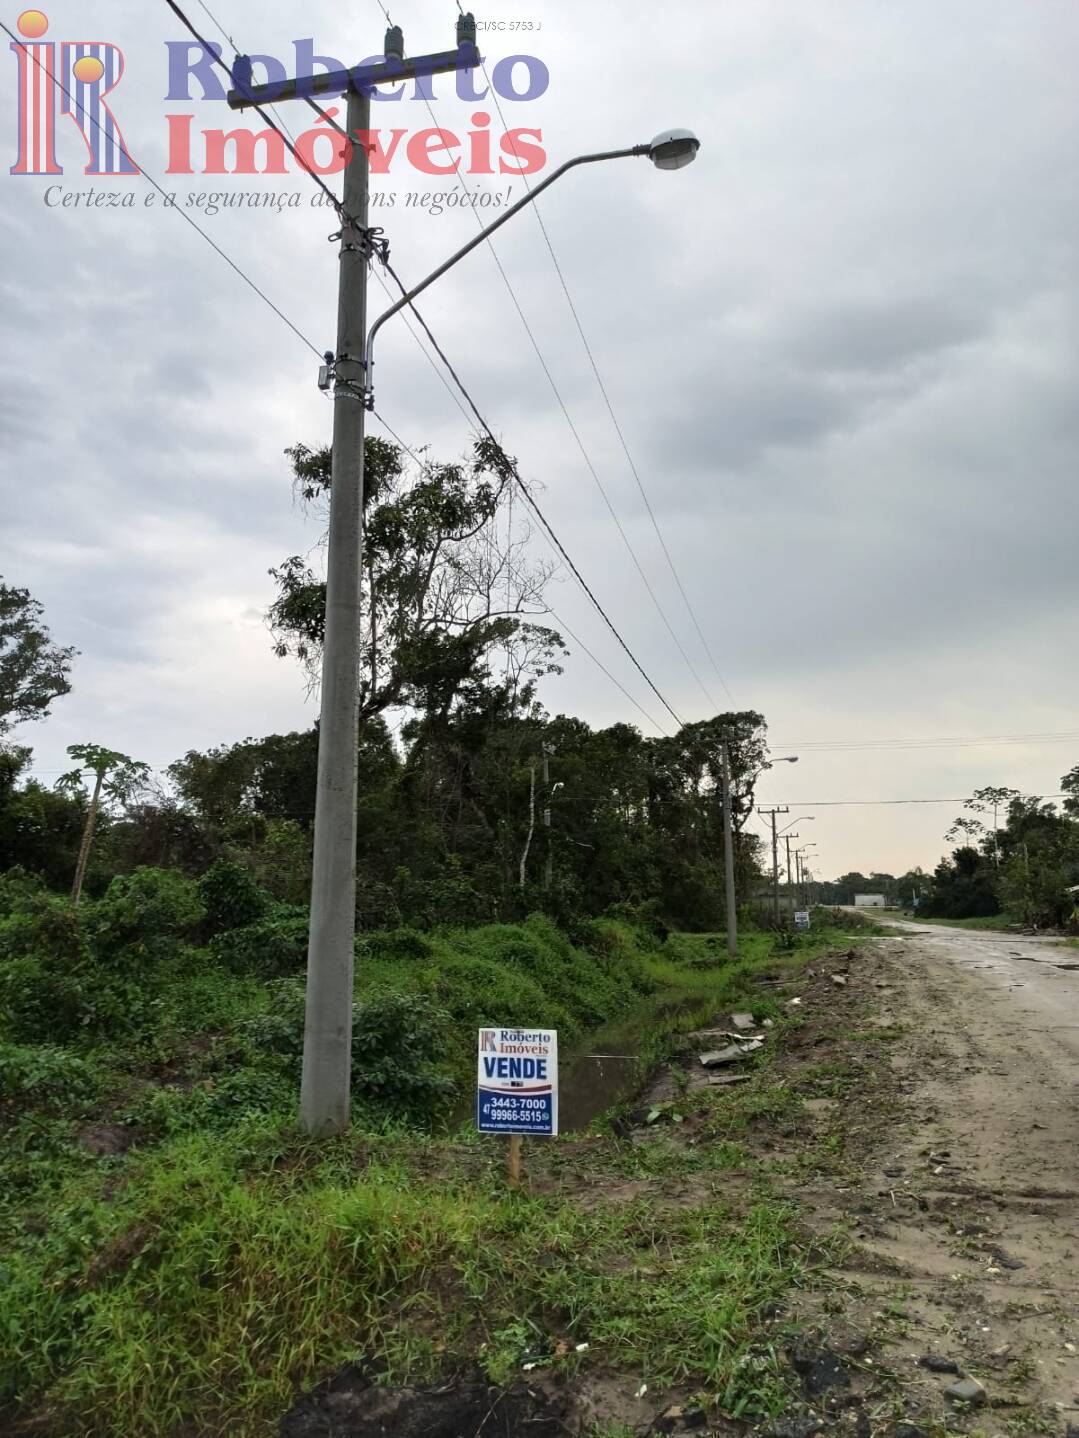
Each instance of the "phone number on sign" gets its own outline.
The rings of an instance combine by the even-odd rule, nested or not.
[[[497,1113],[509,1112],[515,1113],[521,1110],[536,1110],[544,1113],[549,1107],[549,1100],[510,1097],[503,1099],[493,1099],[483,1105],[485,1110]]]

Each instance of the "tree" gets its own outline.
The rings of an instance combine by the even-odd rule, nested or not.
[[[997,880],[995,865],[976,847],[965,845],[955,849],[950,859],[942,860],[934,872],[932,890],[922,912],[945,918],[981,917],[994,915],[1000,911],[995,887]]]
[[[1061,778],[1060,785],[1061,790],[1068,796],[1064,801],[1062,807],[1066,814],[1079,818],[1079,764]]]
[[[1019,797],[1019,791],[1007,787],[987,786],[974,791],[972,797],[964,802],[964,808],[977,815],[992,813],[992,829],[988,828],[980,819],[962,816],[956,819],[944,836],[949,842],[961,837],[973,844],[982,843],[992,855],[994,863],[1000,864],[999,815],[1002,810],[1007,811],[1009,805]]]
[[[0,576],[0,736],[15,724],[44,718],[53,699],[70,692],[69,671],[77,650],[53,646],[48,628],[42,623],[43,608],[26,590],[9,587]]]
[[[88,809],[72,887],[72,902],[77,905],[80,898],[95,825],[102,799],[125,804],[143,788],[150,775],[149,766],[116,751],[92,744],[68,746],[68,756],[79,762],[77,767],[57,781],[56,788],[68,792],[83,792],[86,773],[93,774],[95,781]]]
[[[360,724],[394,707],[409,707],[442,722],[470,684],[485,684],[490,656],[501,651],[510,683],[526,685],[541,674],[554,672],[562,644],[557,633],[531,621],[544,614],[541,594],[552,569],[529,564],[524,557],[527,535],[521,527],[513,542],[500,541],[496,522],[514,481],[500,449],[485,439],[477,441],[470,462],[458,464],[426,463],[417,474],[406,471],[401,450],[382,439],[370,438],[365,442],[364,597],[365,627],[360,639]],[[270,571],[279,589],[268,615],[278,655],[299,658],[314,685],[318,680],[324,632],[326,586],[299,555]],[[298,493],[307,504],[323,503],[331,483],[331,451],[298,445],[288,451]]]

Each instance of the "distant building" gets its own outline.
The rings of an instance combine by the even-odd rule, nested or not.
[[[855,894],[854,901],[856,907],[878,907],[883,908],[887,906],[885,896],[881,894]]]

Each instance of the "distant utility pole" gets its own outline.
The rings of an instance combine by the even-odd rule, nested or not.
[[[520,861],[519,870],[519,887],[523,889],[526,882],[526,870],[528,857],[534,833],[535,823],[535,801],[536,767],[534,762],[530,766],[529,819],[529,826],[525,844]]]
[[[735,882],[732,802],[729,745],[725,739],[721,744],[722,764],[722,789],[724,842],[725,900],[728,956],[733,959],[737,956],[737,916]]]
[[[363,526],[364,445],[367,396],[367,286],[369,261],[377,246],[377,235],[368,226],[368,148],[370,141],[370,97],[376,85],[472,68],[479,64],[473,17],[462,15],[458,22],[456,50],[406,60],[400,29],[387,30],[383,62],[261,86],[253,84],[251,59],[237,56],[228,105],[237,110],[288,100],[347,94],[347,127],[341,144],[345,167],[340,223],[340,270],[336,353],[328,358],[335,388],[326,595],[300,1124],[308,1133],[321,1137],[346,1130],[349,1118],[355,919],[360,609]]]
[[[784,806],[766,810],[758,809],[758,813],[766,817],[770,817],[772,837],[773,877],[773,902],[774,922],[777,929],[780,924],[779,876],[778,849],[778,840],[776,820],[778,815],[784,815],[789,813],[789,806]]]
[[[553,857],[551,827],[552,821],[549,758],[552,749],[545,742],[542,746],[542,775],[545,804],[543,815],[545,831],[545,852],[544,891],[548,891],[552,888],[553,872]]]
[[[792,838],[796,839],[801,836],[797,833],[791,834],[787,832],[784,836],[786,851],[786,866],[788,890],[793,899],[794,893],[792,875],[792,858],[790,844]]]

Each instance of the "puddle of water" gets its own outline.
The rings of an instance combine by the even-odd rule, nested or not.
[[[635,1054],[584,1055],[571,1064],[569,1072],[560,1078],[559,1126],[562,1133],[584,1130],[599,1115],[632,1096],[640,1082],[639,1064]]]

